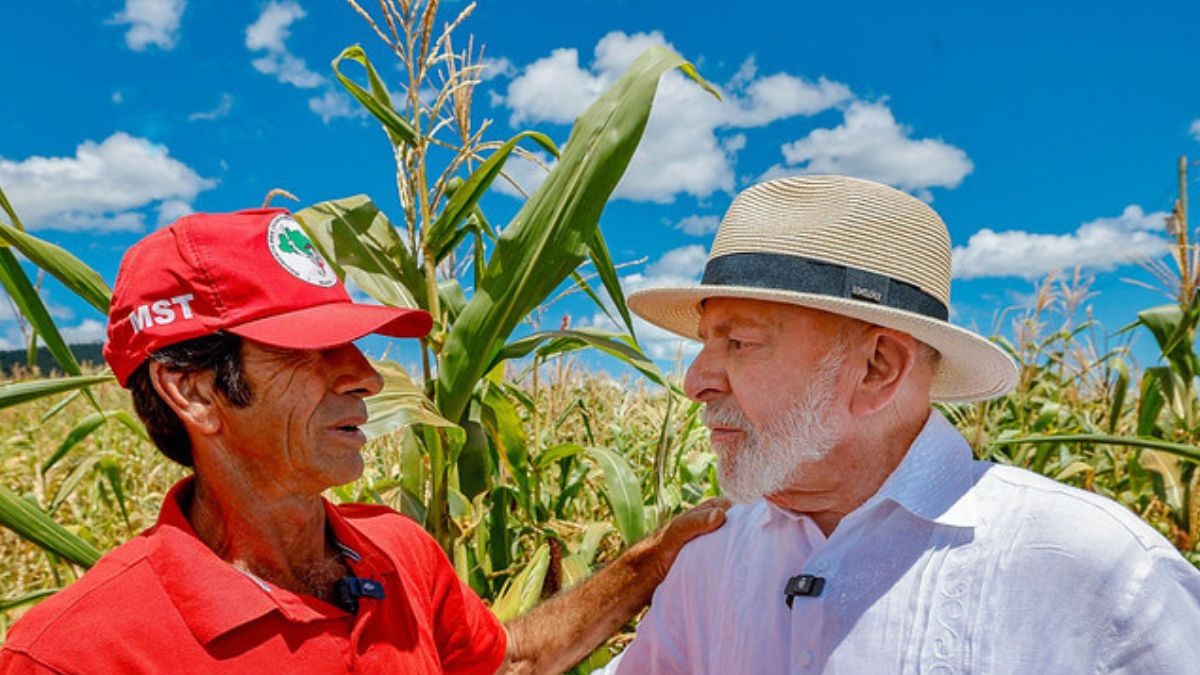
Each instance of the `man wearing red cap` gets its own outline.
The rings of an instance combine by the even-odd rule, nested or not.
[[[0,654],[0,671],[117,673],[198,672],[374,672],[427,673],[560,672],[581,658],[643,607],[685,541],[720,526],[725,503],[704,505],[682,516],[582,584],[504,627],[459,579],[440,548],[417,524],[382,506],[327,503],[320,493],[361,475],[365,398],[380,392],[382,380],[352,342],[370,333],[419,338],[432,327],[425,311],[356,304],[296,221],[283,210],[266,209],[229,214],[188,216],[136,243],[122,261],[112,301],[105,356],[120,383],[128,389],[152,439],[167,456],[195,471],[168,492],[157,525],[106,555],[79,581],[29,612],[12,628]]]

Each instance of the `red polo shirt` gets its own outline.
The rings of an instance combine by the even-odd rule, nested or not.
[[[197,538],[181,507],[191,496],[191,478],[178,483],[166,497],[157,525],[109,553],[74,584],[34,608],[12,627],[0,653],[0,672],[126,673],[257,672],[318,673],[355,672],[493,674],[502,662],[506,647],[505,631],[481,600],[459,580],[442,550],[416,523],[385,507],[354,504],[335,506],[326,502],[327,521],[354,575],[381,583],[384,599],[362,598],[356,616],[311,596],[297,594],[241,572],[218,557]]]

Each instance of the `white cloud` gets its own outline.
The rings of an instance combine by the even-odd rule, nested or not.
[[[953,274],[957,278],[1012,276],[1034,279],[1055,270],[1083,267],[1098,270],[1107,270],[1134,262],[1142,256],[1155,258],[1168,252],[1169,242],[1160,235],[1165,232],[1166,212],[1145,213],[1139,205],[1129,205],[1118,217],[1097,219],[1083,224],[1074,232],[1066,234],[1044,234],[1016,230],[1000,232],[984,229],[972,235],[966,246],[956,247],[953,252]]]
[[[234,99],[232,95],[228,93],[224,93],[216,107],[210,110],[197,112],[193,113],[188,116],[188,121],[210,121],[222,118],[228,116],[232,108]]]
[[[188,215],[194,212],[191,206],[188,202],[180,200],[166,200],[161,203],[158,208],[157,227],[168,225],[178,219]]]
[[[124,37],[127,46],[135,51],[144,51],[152,45],[163,50],[172,50],[177,41],[181,18],[186,6],[186,0],[126,0],[124,9],[109,19],[109,23],[130,25]]]
[[[538,188],[548,175],[548,171],[542,167],[516,154],[512,154],[505,163],[503,171],[511,180],[515,181],[526,194],[531,194]],[[512,196],[521,196],[515,187],[502,177],[498,177],[492,184],[492,188],[498,192]],[[554,163],[548,153],[537,151],[530,152],[547,166],[552,167]]]
[[[31,228],[107,231],[114,230],[142,230],[145,225],[145,215],[137,209],[157,205],[163,210],[178,211],[181,204],[188,205],[200,191],[215,186],[215,181],[201,177],[188,166],[171,157],[167,147],[118,131],[101,142],[85,141],[78,146],[73,157],[30,157],[19,162],[0,157],[0,180],[21,219]]]
[[[499,58],[485,58],[478,64],[482,67],[478,74],[478,79],[485,82],[498,78],[511,78],[516,72],[514,65],[508,58],[501,57]]]
[[[821,77],[815,84],[786,73],[780,73],[749,81],[746,85],[742,96],[734,99],[736,106],[729,114],[731,126],[746,127],[762,126],[777,120],[799,115],[810,116],[834,107],[850,99],[852,94],[847,86]]]
[[[263,51],[267,53],[251,62],[255,69],[264,74],[273,75],[281,82],[301,88],[316,88],[325,82],[324,78],[308,69],[304,60],[291,53],[286,45],[292,23],[305,17],[306,13],[298,3],[289,1],[268,3],[255,22],[245,30],[245,45],[251,51]]]
[[[669,286],[688,285],[699,282],[707,257],[707,250],[703,245],[694,244],[668,250],[658,259],[647,266],[644,272],[635,272],[621,278],[622,285],[626,292],[647,288]]]
[[[1196,118],[1198,119],[1193,120],[1189,128],[1189,132],[1195,140],[1200,141],[1200,118]]]
[[[84,319],[79,325],[60,328],[60,332],[65,341],[69,344],[90,344],[104,342],[106,335],[106,323],[93,319]]]
[[[804,138],[781,146],[787,166],[775,165],[762,178],[801,174],[838,174],[851,175],[886,183],[901,189],[915,192],[924,199],[930,199],[928,189],[932,187],[955,188],[974,168],[965,151],[937,139],[912,139],[911,129],[898,123],[885,101],[870,102],[855,101],[846,109],[843,124],[831,129],[816,129]]]
[[[713,215],[691,215],[674,224],[674,229],[682,231],[687,234],[694,236],[706,236],[716,232],[720,223],[720,217]]]
[[[353,105],[348,97],[332,89],[327,89],[322,96],[309,98],[308,103],[309,109],[320,116],[326,124],[336,118],[351,118],[362,117],[366,116],[366,111],[357,105]]]
[[[703,198],[717,191],[733,191],[735,155],[746,145],[744,135],[718,136],[718,132],[761,126],[793,116],[814,114],[846,102],[852,94],[845,85],[822,78],[816,83],[784,73],[759,77],[752,59],[743,66],[723,90],[721,102],[674,70],[661,79],[655,103],[642,141],[615,195],[623,198],[664,203],[680,192]],[[611,31],[596,44],[591,65],[583,68],[576,49],[559,49],[525,67],[498,100],[511,109],[510,123],[514,126],[533,122],[570,123],[648,47],[668,44],[660,32],[629,34]]]
[[[509,86],[503,102],[512,109],[510,124],[515,126],[528,122],[570,123],[603,89],[600,78],[580,68],[577,49],[555,49],[549,56],[538,60],[528,66]]]

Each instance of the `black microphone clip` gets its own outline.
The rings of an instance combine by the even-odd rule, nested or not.
[[[335,583],[334,592],[334,604],[351,614],[356,614],[359,607],[359,598],[366,597],[377,599],[385,599],[385,593],[381,584],[376,580],[348,576],[340,579]]]
[[[823,577],[807,574],[790,577],[785,587],[785,600],[789,609],[792,609],[794,598],[798,596],[807,597],[815,597],[820,595],[825,585],[825,580]]]

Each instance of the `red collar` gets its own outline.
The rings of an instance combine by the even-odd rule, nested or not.
[[[157,524],[149,536],[155,544],[149,554],[149,560],[165,591],[196,638],[205,644],[230,631],[276,610],[288,621],[303,623],[326,620],[343,620],[350,615],[340,608],[308,595],[296,593],[240,571],[219,557],[200,540],[185,515],[184,505],[191,500],[194,488],[194,475],[175,483],[165,498]],[[346,520],[335,506],[323,499],[328,524],[356,576],[378,579],[398,593],[398,579],[382,552]]]

